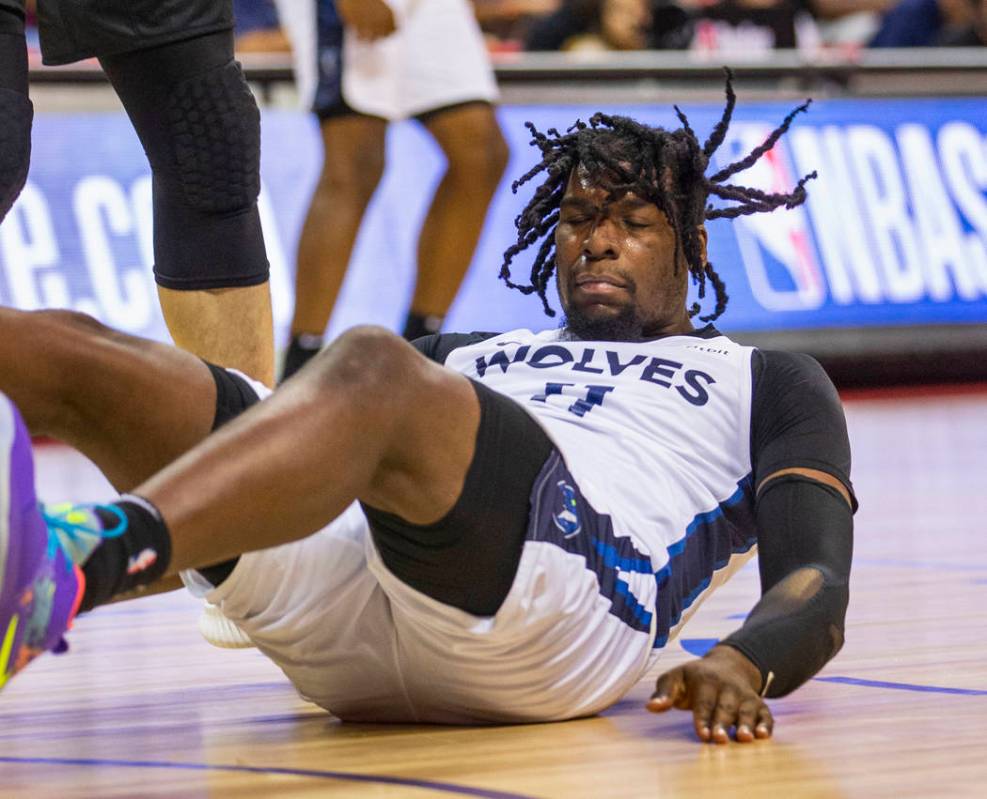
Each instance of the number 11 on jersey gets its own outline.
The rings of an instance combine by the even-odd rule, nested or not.
[[[590,411],[596,406],[602,405],[605,397],[608,393],[614,390],[615,386],[595,385],[579,385],[572,383],[565,383],[547,382],[543,393],[533,395],[529,400],[546,403],[549,397],[557,395],[562,396],[575,396],[579,397],[567,408],[569,412],[581,417]]]

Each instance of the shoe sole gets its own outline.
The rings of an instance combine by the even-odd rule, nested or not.
[[[216,647],[227,649],[240,649],[253,648],[255,645],[251,640],[236,624],[225,617],[219,608],[214,605],[207,603],[201,612],[198,621],[198,628],[200,633],[207,642]]]

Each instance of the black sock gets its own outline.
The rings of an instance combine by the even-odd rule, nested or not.
[[[131,495],[125,495],[111,505],[124,515],[127,525],[124,533],[116,537],[106,538],[93,552],[82,568],[87,582],[80,610],[85,611],[107,602],[116,596],[156,581],[166,573],[171,558],[171,538],[164,521],[157,509],[145,499]],[[96,513],[107,528],[113,528],[120,522],[119,516],[114,511],[97,508]]]
[[[323,343],[322,337],[310,334],[299,334],[291,338],[284,360],[281,377],[279,382],[283,382],[289,378],[298,371],[321,350]]]
[[[443,317],[434,315],[422,315],[411,311],[408,314],[402,335],[406,340],[411,341],[440,331],[443,321]]]

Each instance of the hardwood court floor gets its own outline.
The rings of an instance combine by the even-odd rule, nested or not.
[[[46,657],[12,682],[0,697],[0,797],[440,797],[786,797],[987,797],[987,387],[974,391],[850,398],[847,407],[855,456],[854,479],[861,500],[846,647],[824,672],[789,698],[773,701],[777,736],[769,742],[721,747],[696,743],[687,714],[649,715],[640,708],[650,689],[645,682],[601,717],[559,724],[488,728],[344,725],[297,698],[278,670],[255,651],[221,651],[204,644],[195,630],[197,603],[180,593],[108,607],[78,622],[67,657]],[[707,603],[667,654],[665,664],[678,663],[731,630],[757,597],[756,568],[748,567]],[[38,448],[45,496],[102,499],[108,492],[65,449]]]

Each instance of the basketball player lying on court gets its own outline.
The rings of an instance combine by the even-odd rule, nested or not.
[[[705,257],[705,220],[802,203],[805,178],[786,196],[728,186],[726,181],[769,149],[797,112],[746,159],[706,177],[709,158],[723,140],[734,100],[729,84],[726,113],[703,145],[682,116],[682,129],[668,131],[601,114],[565,133],[531,131],[544,159],[517,182],[546,176],[521,216],[501,273],[510,285],[511,260],[542,238],[525,293],[545,294],[554,270],[566,324],[540,332],[430,336],[410,344],[380,328],[353,328],[267,399],[264,387],[173,348],[119,334],[75,313],[0,311],[0,362],[2,465],[2,682],[45,649],[60,650],[73,615],[180,574],[282,669],[303,696],[346,720],[463,723],[548,721],[597,714],[619,699],[645,674],[702,598],[758,548],[763,595],[742,626],[703,657],[662,674],[647,709],[690,708],[700,740],[722,742],[770,737],[774,720],[763,698],[786,695],[816,673],[842,646],[850,564],[853,497],[845,422],[836,392],[818,365],[806,357],[739,346],[708,324],[695,330],[686,304],[687,276],[715,288],[714,319],[727,304],[723,284]],[[35,506],[28,431],[64,439],[90,457],[125,496],[102,506]],[[730,208],[707,207],[709,194],[735,202]]]

